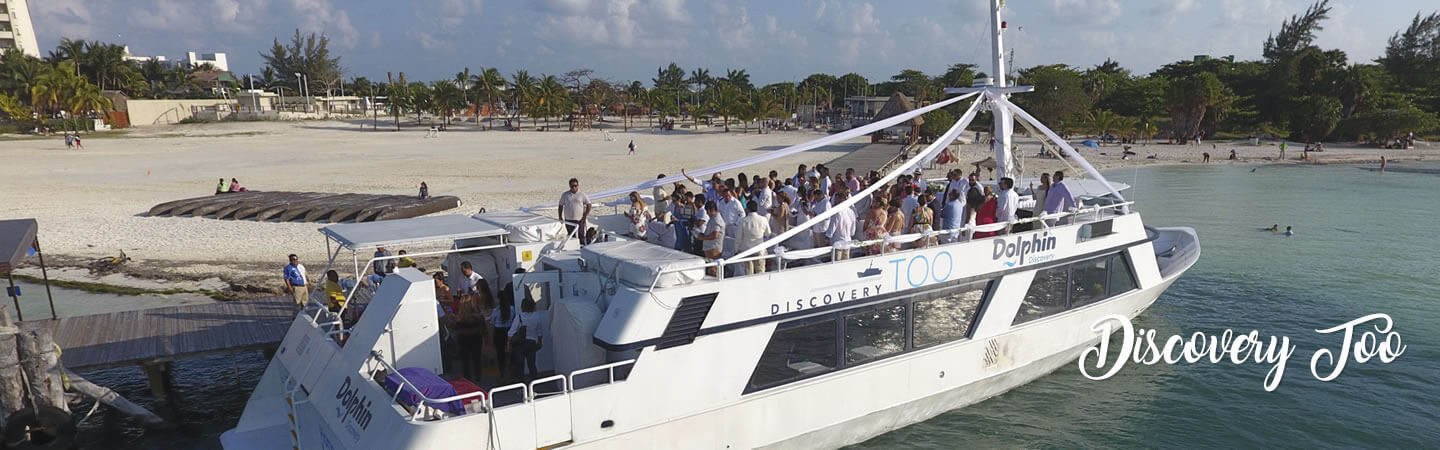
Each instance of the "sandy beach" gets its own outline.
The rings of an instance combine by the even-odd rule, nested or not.
[[[287,253],[298,253],[314,272],[324,267],[325,243],[315,223],[280,223],[144,216],[149,207],[167,201],[212,194],[218,178],[237,178],[245,187],[256,190],[414,194],[421,180],[427,182],[433,195],[456,195],[464,204],[444,214],[470,214],[482,209],[506,209],[554,202],[569,177],[580,178],[584,190],[593,192],[677,173],[682,168],[701,168],[821,137],[821,133],[805,131],[741,134],[738,127],[726,134],[721,127],[667,132],[609,129],[610,142],[601,131],[484,131],[471,124],[453,126],[435,138],[425,138],[427,128],[407,127],[397,133],[382,120],[378,133],[355,122],[251,122],[140,128],[119,136],[86,138],[84,151],[66,149],[61,138],[0,140],[0,218],[38,218],[42,243],[52,266],[82,267],[89,261],[123,251],[134,260],[126,265],[127,277],[109,276],[99,282],[216,290],[238,288],[252,294],[278,288],[278,274]],[[1199,164],[1202,152],[1211,152],[1213,163],[1281,163],[1274,145],[1253,146],[1247,141],[1226,141],[1186,146],[1153,144],[1133,146],[1137,156],[1122,161],[1118,144],[1081,151],[1098,169],[1164,164]],[[1440,159],[1440,147],[1388,151],[1327,143],[1325,153],[1313,153],[1311,163],[1359,163],[1379,160]],[[748,175],[777,170],[783,175],[793,174],[796,164],[827,163],[869,142],[863,137],[832,148],[819,149],[744,170]],[[1026,159],[1026,174],[1067,168],[1058,160]],[[960,161],[975,161],[989,156],[988,146],[959,145]],[[51,273],[60,278],[94,281],[84,270],[69,269]],[[1017,138],[1022,153],[1033,156],[1040,147],[1034,139]],[[1299,163],[1299,149],[1291,145],[1285,163]],[[1226,161],[1231,148],[1238,150],[1240,161]],[[634,157],[626,154],[631,139],[639,149]],[[19,273],[39,273],[32,267]]]

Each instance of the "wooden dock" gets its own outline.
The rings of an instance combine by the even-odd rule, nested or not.
[[[901,150],[906,148],[906,145],[890,143],[873,143],[865,146],[825,164],[830,169],[832,174],[843,174],[846,169],[854,168],[858,176],[863,177],[873,170],[884,170],[893,162],[898,161]]]
[[[57,320],[31,320],[18,324],[24,330],[40,327],[48,327],[62,351],[61,362],[66,369],[74,371],[102,369],[130,365],[154,366],[172,361],[202,356],[273,348],[282,340],[297,312],[294,302],[288,297],[269,297],[257,299],[157,308],[61,318]]]

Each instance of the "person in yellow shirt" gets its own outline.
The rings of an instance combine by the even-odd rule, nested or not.
[[[400,250],[398,255],[401,255],[396,264],[397,268],[416,267],[416,263],[414,259],[408,257],[402,256],[408,253],[404,250]]]
[[[345,300],[345,293],[343,289],[340,285],[338,272],[334,270],[329,270],[326,274],[325,290],[328,301],[328,307],[333,312],[337,312],[343,307]]]

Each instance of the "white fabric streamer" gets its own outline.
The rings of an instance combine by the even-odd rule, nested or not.
[[[710,167],[687,172],[693,177],[702,178],[711,174],[750,166],[785,157],[798,153],[834,144],[857,137],[866,135],[901,123],[934,110],[942,108],[978,94],[974,92],[942,101],[879,121],[839,133],[774,151]],[[684,175],[672,175],[667,177],[632,185],[589,194],[591,201],[627,194],[632,191],[646,190],[654,186],[669,184],[685,180]],[[550,203],[523,208],[527,210],[546,208],[554,208],[556,204]]]
[[[1091,165],[1071,146],[1051,130],[1045,126],[1027,112],[1005,99],[1002,95],[986,91],[986,95],[995,103],[1003,106],[1037,128],[1053,141],[1058,144],[1065,154],[1079,165],[1093,178],[1099,181],[1121,202],[1125,201],[1123,196]]]

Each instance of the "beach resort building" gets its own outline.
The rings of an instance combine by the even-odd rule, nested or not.
[[[220,71],[228,71],[228,65],[227,58],[225,53],[197,53],[192,51],[187,53],[187,57],[186,62],[192,67],[207,63],[211,65],[216,69]]]
[[[133,55],[128,46],[123,46],[123,52],[122,59],[126,61],[131,61],[143,64],[147,62],[154,61],[158,62],[168,67],[170,65],[165,56],[141,56]]]
[[[17,50],[38,58],[41,54],[29,13],[28,0],[0,0],[0,53]]]

